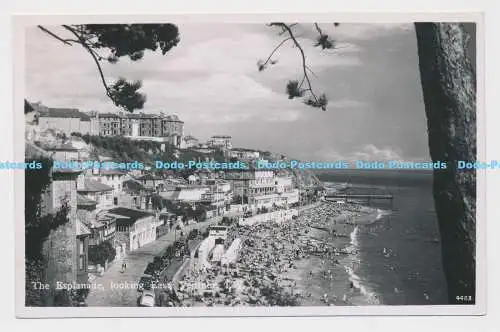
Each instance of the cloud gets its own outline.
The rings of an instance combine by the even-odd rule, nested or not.
[[[351,41],[360,40],[365,40],[374,39],[391,35],[403,33],[407,33],[413,30],[413,23],[382,23],[364,24],[342,23],[336,27],[332,27],[332,25],[326,25],[325,31],[331,35],[335,39],[342,41],[347,40]],[[321,26],[325,28],[325,25]]]
[[[301,99],[289,100],[285,92],[286,83],[292,79],[302,79],[301,55],[290,41],[272,57],[279,62],[260,73],[257,67],[257,59],[265,59],[284,37],[262,24],[180,24],[181,42],[164,56],[149,52],[138,63],[124,59],[114,65],[105,64],[103,68],[107,79],[114,80],[120,76],[144,81],[142,90],[148,97],[143,112],[177,114],[185,123],[185,131],[197,136],[208,137],[216,133],[230,133],[239,145],[267,149],[270,145],[278,151],[298,158],[319,160],[396,158],[400,156],[427,156],[426,123],[418,77],[418,65],[412,24],[341,24],[337,29],[324,23],[320,26],[338,42],[338,49],[323,51],[313,45],[317,34],[312,23],[302,23],[303,31],[299,31],[298,37],[307,57],[307,62],[318,77],[310,76],[316,93],[325,93],[329,100],[328,110],[324,112],[304,105]],[[118,110],[105,95],[94,62],[80,46],[68,47],[46,35],[36,28],[31,28],[26,37],[26,98],[55,107],[70,107],[107,112]]]
[[[400,160],[403,160],[397,148],[389,147],[384,147],[380,148],[372,144],[367,144],[358,151],[350,152],[342,152],[337,149],[330,147],[322,149],[316,152],[316,156],[321,160],[332,161],[338,160],[353,161],[357,160],[372,161]]]
[[[372,144],[369,144],[363,147],[362,151],[355,152],[353,155],[355,159],[362,160],[375,161],[382,160],[380,161],[389,160],[400,160],[402,159],[398,152],[394,151],[396,150],[388,147],[379,148]]]
[[[338,100],[329,100],[328,104],[328,108],[336,108],[340,109],[347,108],[355,108],[362,107],[366,106],[366,103],[355,100],[347,99],[340,99]]]

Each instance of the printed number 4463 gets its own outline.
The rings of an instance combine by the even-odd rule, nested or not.
[[[462,302],[468,302],[472,301],[472,296],[456,296],[456,300]]]

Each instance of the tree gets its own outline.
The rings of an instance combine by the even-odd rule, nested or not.
[[[460,160],[476,162],[476,82],[475,71],[467,53],[470,37],[463,24],[435,23],[415,23],[422,88],[428,125],[428,134],[430,153],[433,161],[444,161],[454,166]],[[434,171],[434,198],[441,234],[443,263],[448,285],[448,296],[451,303],[456,303],[455,297],[461,295],[472,296],[475,300],[476,196],[476,172],[472,170],[463,172],[452,166],[444,170]]]
[[[230,217],[224,216],[221,221],[220,224],[221,225],[226,226],[230,226],[231,224],[231,220],[228,218]]]
[[[95,246],[90,246],[88,252],[88,259],[95,264],[99,264],[103,265],[107,262],[113,261],[116,255],[116,250],[113,246],[109,241],[105,241]]]
[[[124,78],[120,78],[111,85],[106,81],[101,64],[102,62],[115,63],[124,57],[128,57],[131,61],[137,61],[143,58],[145,50],[156,51],[160,49],[163,56],[180,42],[177,25],[168,23],[166,24],[100,24],[78,25],[62,25],[62,29],[68,36],[56,33],[43,26],[37,26],[40,30],[68,46],[80,45],[90,56],[96,65],[106,94],[116,106],[121,107],[128,112],[132,112],[137,109],[142,109],[146,100],[146,96],[138,91],[143,86],[140,81],[129,82]],[[101,53],[107,49],[107,54]]]
[[[434,198],[442,242],[442,251],[443,265],[447,281],[449,303],[472,304],[457,301],[456,296],[465,295],[475,297],[475,254],[476,242],[475,238],[476,188],[476,171],[458,172],[454,166],[460,160],[475,162],[476,158],[476,84],[475,71],[468,53],[470,34],[463,23],[415,23],[421,81],[429,133],[428,138],[431,157],[434,162],[443,161],[450,165],[446,170],[434,170]],[[280,35],[288,35],[271,53],[267,60],[258,62],[259,72],[277,62],[271,58],[283,44],[291,39],[299,51],[302,61],[303,77],[300,81],[294,80],[289,81],[286,88],[290,98],[302,97],[307,91],[313,96],[305,100],[305,104],[326,110],[326,95],[315,95],[308,73],[312,73],[307,64],[305,54],[293,31],[295,25],[278,22],[268,25],[281,28]],[[315,23],[318,34],[315,45],[323,49],[336,48],[335,42]]]
[[[160,196],[156,194],[154,195],[153,195],[151,199],[152,203],[152,208],[155,210],[162,210],[163,208],[163,198]]]
[[[293,99],[299,97],[303,97],[308,93],[308,97],[303,100],[305,104],[313,107],[320,108],[325,111],[328,104],[328,99],[324,93],[318,95],[314,90],[311,81],[310,74],[316,76],[306,62],[306,55],[293,30],[293,28],[298,23],[288,24],[281,22],[274,22],[269,24],[270,27],[278,27],[280,30],[279,35],[286,35],[287,37],[280,42],[272,51],[265,61],[261,59],[257,61],[258,70],[262,71],[270,65],[276,64],[277,60],[272,59],[275,52],[289,41],[293,42],[293,44],[298,50],[301,58],[302,70],[303,72],[300,80],[290,80],[286,86],[286,91],[289,99]],[[318,36],[314,45],[323,49],[336,49],[336,44],[332,38],[327,34],[325,34],[318,24],[314,22],[314,26],[318,34]],[[338,25],[338,23],[334,23],[334,27]]]
[[[44,158],[36,159],[26,159],[28,163],[34,160],[42,163],[42,169],[25,169],[25,292],[25,306],[44,306],[51,295],[48,290],[39,290],[33,288],[32,282],[43,282],[47,279],[45,271],[47,262],[43,250],[43,244],[48,239],[51,232],[64,225],[68,222],[69,207],[66,200],[63,200],[60,209],[52,214],[44,214],[42,207],[42,198],[43,194],[49,187],[52,182],[51,172],[52,164],[52,160]],[[54,299],[54,305],[61,305],[68,304],[69,298],[60,294],[55,294],[58,296]]]

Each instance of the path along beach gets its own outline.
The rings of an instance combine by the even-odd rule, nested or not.
[[[294,219],[285,221],[271,221],[245,226],[235,226],[230,229],[225,245],[226,250],[236,238],[241,242],[236,261],[227,265],[212,260],[208,266],[199,266],[198,261],[199,257],[194,254],[191,260],[177,276],[176,287],[176,305],[183,306],[307,306],[380,304],[376,295],[369,289],[363,285],[356,273],[359,263],[357,248],[357,236],[360,225],[374,222],[385,213],[381,210],[350,203],[321,202],[302,208]]]

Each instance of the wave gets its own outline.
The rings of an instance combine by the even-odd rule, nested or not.
[[[374,305],[379,305],[381,304],[379,299],[376,293],[367,286],[363,284],[361,278],[354,272],[353,268],[349,267],[350,266],[345,266],[345,269],[348,275],[349,275],[349,279],[355,289],[359,290],[359,291],[366,299],[369,304]]]
[[[358,240],[359,228],[357,225],[350,234],[350,242],[351,246],[355,247],[357,248],[359,243]]]
[[[380,301],[376,293],[367,286],[363,284],[361,277],[355,273],[355,266],[359,266],[360,262],[357,254],[358,250],[359,242],[359,228],[357,225],[350,234],[350,246],[347,248],[352,255],[351,259],[351,263],[352,267],[348,265],[345,266],[345,269],[348,275],[348,278],[354,288],[358,290],[365,298],[368,303],[372,305],[379,305]],[[382,214],[382,210],[378,210],[380,216]],[[379,217],[376,218],[379,219]]]
[[[391,214],[392,212],[389,210],[385,210],[378,208],[376,209],[377,213],[376,217],[374,221],[374,222],[379,220],[384,217]]]

